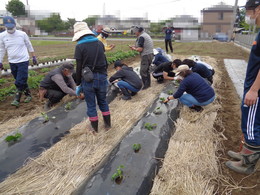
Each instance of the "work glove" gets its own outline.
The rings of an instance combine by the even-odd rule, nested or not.
[[[33,65],[37,65],[38,63],[36,57],[37,56],[34,56],[32,57]]]
[[[76,87],[76,95],[79,96],[80,96],[80,91],[81,93],[82,89],[81,85],[77,86]]]
[[[3,66],[2,62],[1,64],[0,62],[0,70],[4,69]]]

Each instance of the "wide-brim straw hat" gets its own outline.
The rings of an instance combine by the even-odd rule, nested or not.
[[[189,66],[187,65],[182,65],[178,66],[178,68],[172,72],[176,72],[175,73],[176,76],[180,74],[180,73],[184,71],[189,70]]]
[[[74,35],[72,41],[76,41],[82,37],[83,36],[88,34],[93,35],[95,34],[89,29],[89,28],[86,22],[76,22],[74,25]]]

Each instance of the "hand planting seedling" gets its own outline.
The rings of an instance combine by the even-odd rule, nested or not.
[[[173,95],[173,91],[172,90],[168,90],[167,93],[169,95]]]
[[[162,113],[162,111],[160,107],[158,107],[152,112],[157,115],[158,115]]]
[[[144,128],[145,128],[150,131],[151,131],[157,127],[157,124],[155,123],[153,124],[149,123],[145,123]]]
[[[163,97],[161,97],[159,98],[160,102],[164,102],[165,100],[165,98]]]
[[[5,141],[8,142],[15,142],[22,138],[22,134],[21,133],[17,133],[14,135],[10,135],[5,138]]]
[[[49,120],[49,118],[47,114],[43,112],[41,114],[44,119],[44,122],[48,122]]]
[[[134,143],[132,147],[134,151],[136,154],[141,148],[141,144],[139,144],[135,143],[135,145]]]
[[[65,106],[66,111],[67,110],[70,110],[72,106],[72,102],[68,102]]]
[[[112,175],[111,179],[113,180],[111,181],[114,181],[118,184],[120,184],[123,178],[123,171],[121,169],[125,167],[123,165],[119,165],[121,166],[118,166],[116,172]]]

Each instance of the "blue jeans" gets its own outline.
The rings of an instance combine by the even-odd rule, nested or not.
[[[200,106],[204,106],[209,104],[213,102],[215,98],[215,96],[214,96],[208,100],[204,102],[201,103],[196,100],[192,95],[188,94],[184,94],[178,99],[180,100],[182,104],[189,106],[187,107],[192,107],[194,105]]]
[[[24,89],[28,88],[27,79],[28,81],[28,71],[29,61],[24,61],[26,62],[14,63],[8,63],[10,64],[11,72],[13,76],[15,79],[15,85],[18,90],[21,91],[26,90]]]
[[[245,141],[248,144],[254,146],[260,146],[260,101],[259,103],[260,98],[258,96],[257,102],[255,105],[249,106],[244,105],[244,100],[242,101],[241,110],[242,111],[241,124],[242,131],[244,135]]]
[[[98,120],[98,116],[96,106],[96,101],[98,105],[100,110],[101,110],[103,115],[107,115],[110,114],[108,104],[106,100],[106,95],[108,82],[107,81],[107,75],[102,74],[98,73],[94,73],[94,80],[91,82],[85,82],[83,78],[82,82],[82,86],[85,97],[85,99],[87,106],[87,114],[89,117],[90,121],[96,121]]]
[[[118,82],[117,83],[118,87],[121,88],[125,88],[131,91],[136,93],[137,92],[141,90],[139,89],[137,89],[128,83],[124,81],[120,81]]]

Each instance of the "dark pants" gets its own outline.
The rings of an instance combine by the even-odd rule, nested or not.
[[[165,38],[165,45],[167,54],[168,52],[168,44],[172,53],[173,51],[172,44],[172,40],[170,39],[171,40],[166,40]]]
[[[87,106],[87,115],[89,116],[89,120],[92,121],[96,121],[98,120],[98,116],[96,106],[96,101],[98,105],[100,110],[102,111],[102,115],[105,116],[110,114],[108,104],[106,100],[106,95],[108,82],[107,81],[107,75],[102,74],[98,73],[94,73],[94,80],[91,82],[86,82],[83,80],[81,86],[82,84],[84,95],[85,95],[85,99]]]
[[[252,146],[260,146],[260,107],[259,96],[256,103],[256,104],[249,107],[249,106],[244,105],[244,100],[242,101],[241,110],[242,111],[241,124],[242,131],[244,135],[245,141],[248,144]]]
[[[48,89],[46,94],[43,96],[48,99],[50,99],[48,100],[52,103],[50,104],[55,104],[61,101],[61,99],[67,94],[65,93],[64,92],[60,90]]]
[[[155,79],[157,79],[158,82],[162,82],[164,80],[163,73],[164,72],[159,72],[157,73],[153,72],[152,75]],[[168,75],[170,77],[174,77],[175,75],[175,73],[173,72],[169,72]]]
[[[24,89],[28,88],[27,79],[28,81],[28,71],[29,61],[25,61],[27,62],[13,63],[8,63],[10,64],[11,72],[13,76],[15,79],[15,85],[18,90],[21,91],[26,90]]]
[[[142,80],[144,89],[145,88],[150,87],[151,83],[151,79],[149,69],[153,59],[153,54],[147,54],[149,55],[145,55],[141,57],[141,62],[140,73]]]

